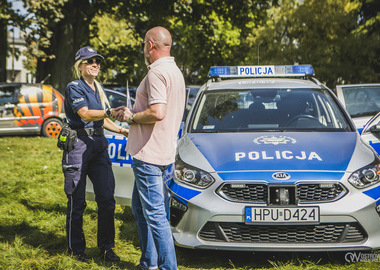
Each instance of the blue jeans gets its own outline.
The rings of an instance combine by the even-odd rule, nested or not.
[[[133,169],[135,177],[135,183],[132,198],[132,210],[137,222],[137,227],[139,236],[139,240],[142,254],[140,260],[140,265],[146,268],[153,269],[158,268],[161,270],[172,270],[177,269],[177,263],[174,245],[164,203],[163,184],[163,173],[168,166],[162,166],[150,164],[133,158]]]

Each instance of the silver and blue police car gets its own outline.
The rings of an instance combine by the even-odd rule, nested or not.
[[[313,68],[309,65],[289,66],[257,66],[211,67],[209,75],[210,79],[200,90],[186,121],[178,146],[178,151],[175,164],[165,179],[168,201],[169,217],[175,242],[179,246],[190,248],[263,251],[302,251],[367,250],[380,249],[380,159],[376,152],[362,140],[350,117],[332,91],[315,79]],[[367,141],[378,142],[380,127],[377,120],[372,120],[362,133],[368,135]]]
[[[380,249],[380,159],[374,148],[380,150],[380,114],[370,120],[359,135],[349,115],[334,94],[314,77],[313,68],[309,65],[291,66],[258,66],[212,67],[209,74],[210,79],[199,91],[182,130],[178,145],[176,162],[165,174],[164,184],[169,218],[175,243],[179,246],[190,248],[262,251],[319,251],[367,250]],[[119,204],[130,205],[134,178],[132,170],[132,159],[125,150],[127,139],[117,134],[107,134],[110,155],[116,180],[115,197]],[[87,198],[94,199],[91,182],[87,181]]]

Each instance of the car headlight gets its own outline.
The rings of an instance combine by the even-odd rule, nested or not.
[[[351,184],[357,188],[361,188],[359,189],[365,188],[380,182],[380,164],[371,164],[360,169],[351,174],[351,175],[348,179],[348,180]]]
[[[175,162],[175,170],[174,175],[176,180],[180,181],[182,183],[193,186],[199,188],[206,188],[210,186],[215,180],[214,179],[210,174],[206,172],[193,167],[185,163],[178,157],[177,158]]]

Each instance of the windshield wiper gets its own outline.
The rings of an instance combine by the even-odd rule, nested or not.
[[[379,112],[377,111],[373,112],[365,112],[351,115],[351,117],[356,118],[354,117],[369,116],[375,115]]]
[[[217,133],[221,132],[218,130],[210,129],[206,129],[204,130],[193,130],[192,133]]]

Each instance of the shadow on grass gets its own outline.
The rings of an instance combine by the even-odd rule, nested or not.
[[[15,241],[16,236],[20,237],[24,243],[32,246],[36,248],[41,248],[45,249],[48,253],[52,255],[64,252],[66,245],[66,237],[58,236],[52,233],[48,233],[42,232],[39,228],[29,225],[24,222],[18,225],[6,226],[0,226],[0,233],[1,241],[11,243]]]
[[[35,248],[41,248],[45,250],[51,256],[60,255],[64,254],[70,256],[67,251],[66,237],[61,236],[57,236],[51,233],[46,233],[42,232],[39,228],[29,225],[24,222],[18,225],[6,226],[0,226],[0,242],[6,242],[11,244],[15,241],[16,237],[20,237],[24,244],[29,245]],[[97,264],[106,267],[112,267],[113,265],[123,269],[135,269],[135,264],[127,261],[122,261],[115,263],[111,263],[107,262],[100,258],[99,249],[96,247],[92,247],[90,248],[86,248],[86,254],[88,259],[91,260],[91,259]]]
[[[60,213],[66,215],[66,212],[67,208],[66,203],[62,204],[58,204],[57,202],[56,204],[48,203],[50,204],[30,201],[23,199],[19,202],[30,210],[34,211],[38,210],[48,212],[53,212]],[[88,214],[92,217],[97,217],[97,209],[93,209],[88,207],[86,207],[84,214],[84,215]]]
[[[115,219],[122,221],[122,225],[120,227],[120,233],[119,238],[127,242],[131,242],[135,247],[139,247],[139,243],[136,223],[132,211],[130,207],[124,206],[122,212],[116,212]],[[38,210],[40,211],[60,213],[66,215],[66,204],[49,204],[37,202],[29,201],[22,199],[20,203],[30,210],[34,211]],[[84,215],[90,215],[92,219],[97,219],[97,209],[91,209],[90,210],[88,206],[85,210]],[[65,247],[66,243],[65,237],[63,244]],[[29,226],[26,224],[18,226],[22,226]]]
[[[39,210],[49,212],[55,212],[63,214],[66,214],[66,205],[57,204],[49,203],[45,203],[29,201],[25,199],[21,199],[20,202],[23,205],[30,210],[35,211],[35,210]]]
[[[297,266],[304,266],[309,264],[316,265],[322,265],[337,264],[341,265],[347,263],[344,258],[345,253],[341,252],[336,252],[332,253],[326,252],[257,252],[244,252],[216,250],[190,249],[176,247],[177,258],[179,266],[204,269],[227,268],[246,268],[255,267],[266,268],[281,267],[282,265],[291,264]],[[136,223],[130,207],[123,207],[123,211],[114,217],[121,221],[119,238],[124,241],[132,243],[136,249],[139,245]]]
[[[136,248],[140,246],[139,245],[138,235],[136,222],[132,212],[132,208],[125,206],[124,205],[122,213],[116,213],[115,218],[122,221],[122,226],[121,224],[120,229],[119,238],[124,241],[129,242]]]
[[[103,259],[100,258],[99,253],[99,249],[95,247],[90,247],[92,248],[86,248],[86,254],[88,259],[93,259],[93,260],[97,265],[107,267],[105,268],[111,267],[109,268],[113,269],[112,266],[116,266],[122,269],[134,269],[136,268],[134,263],[127,261],[120,260],[122,261],[116,263],[112,263],[108,262]],[[117,255],[121,255],[123,254],[119,254]]]

